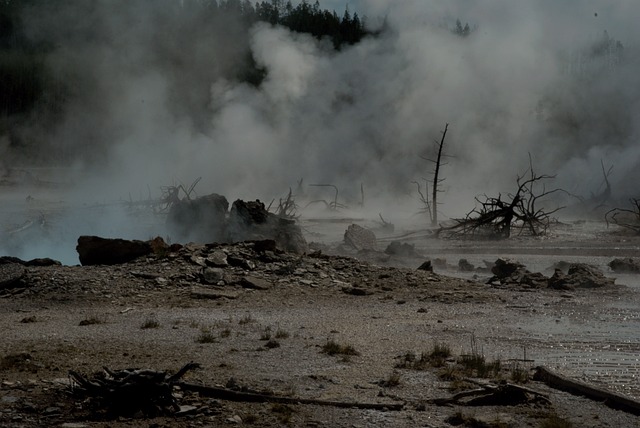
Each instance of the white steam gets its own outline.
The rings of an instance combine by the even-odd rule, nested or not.
[[[76,72],[81,78],[64,116],[44,137],[60,156],[83,160],[76,200],[87,204],[159,194],[159,187],[202,178],[196,189],[199,194],[216,193],[235,198],[271,200],[282,196],[299,181],[339,186],[342,203],[356,205],[364,186],[368,212],[391,214],[399,202],[411,212],[421,209],[413,182],[429,178],[433,166],[422,158],[435,157],[433,142],[449,122],[445,151],[451,156],[443,170],[445,192],[440,198],[443,216],[458,216],[473,208],[473,195],[512,191],[516,176],[526,171],[530,153],[537,173],[558,175],[553,185],[585,197],[602,190],[601,162],[616,166],[610,179],[617,200],[635,197],[640,151],[637,141],[640,115],[639,28],[640,4],[636,0],[568,2],[553,0],[424,1],[361,0],[348,2],[350,13],[356,12],[373,27],[385,22],[385,32],[337,52],[328,43],[265,24],[256,25],[245,40],[234,22],[225,22],[220,32],[198,28],[197,16],[173,23],[171,13],[145,9],[122,1],[121,8],[100,7],[33,17],[34,37],[55,37],[57,45],[50,62],[62,73]],[[601,59],[583,58],[589,47],[603,37],[604,32],[624,45],[624,61],[612,65]],[[258,87],[230,79],[228,71],[241,66],[249,53],[266,74]],[[467,39],[451,33],[457,18],[475,29]],[[335,8],[341,16],[345,2],[322,2],[321,7]],[[104,33],[89,39],[80,36],[89,29],[101,28]],[[85,22],[76,35],[64,31],[75,22]]]

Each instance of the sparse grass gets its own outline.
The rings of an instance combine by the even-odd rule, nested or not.
[[[261,335],[260,340],[267,341],[271,339],[271,327],[266,327],[263,331]]]
[[[142,324],[140,328],[143,329],[152,329],[157,328],[161,325],[155,316],[149,316],[151,317],[146,318]]]
[[[251,414],[247,414],[242,417],[242,420],[243,424],[247,424],[252,425],[257,423],[259,419],[258,416],[252,413]]]
[[[280,328],[278,328],[275,333],[275,338],[278,339],[285,339],[289,337],[290,337],[290,333],[287,331]]]
[[[401,383],[401,378],[400,374],[396,371],[393,371],[388,377],[387,379],[380,382],[379,385],[385,387],[390,388],[399,386]]]
[[[447,344],[439,342],[435,342],[431,351],[429,355],[430,358],[439,358],[446,359],[452,356],[452,352],[450,346]]]
[[[446,359],[451,356],[451,351],[449,346],[445,344],[436,343],[431,351],[427,354],[423,352],[418,358],[414,352],[407,352],[402,358],[400,362],[396,364],[396,368],[401,368],[419,370],[425,370],[431,367],[443,367],[446,363]]]
[[[79,326],[86,326],[91,325],[102,324],[106,322],[100,318],[96,316],[91,316],[79,322]]]
[[[527,383],[530,379],[530,375],[529,370],[521,367],[516,363],[511,370],[510,379],[515,383]]]
[[[547,418],[542,421],[539,428],[572,428],[574,427],[573,423],[568,420],[561,417],[554,413],[547,415]]]
[[[280,343],[277,340],[271,339],[265,345],[266,348],[271,349],[280,347]]]
[[[322,347],[322,353],[325,353],[329,355],[357,356],[361,354],[351,345],[346,345],[340,344],[332,340],[328,340]]]
[[[208,330],[203,329],[195,340],[196,342],[201,344],[214,343],[216,342],[216,336]]]
[[[271,411],[277,414],[280,422],[284,424],[289,424],[295,411],[293,408],[287,405],[278,403],[274,403],[271,407]]]
[[[458,361],[463,367],[467,374],[471,376],[475,376],[479,378],[487,378],[496,377],[499,375],[501,368],[501,363],[499,359],[491,362],[487,362],[485,356],[477,353],[471,353],[473,354],[462,355]]]
[[[438,373],[439,379],[445,381],[458,381],[463,378],[463,374],[461,371],[459,366],[455,365],[447,365],[441,369]]]
[[[237,322],[241,325],[244,325],[255,322],[256,320],[250,315],[252,314],[248,314],[244,316]]]
[[[33,357],[29,354],[25,352],[21,352],[17,353],[9,354],[3,357],[0,361],[0,370],[5,370],[16,369],[20,370],[29,369],[33,365],[32,362]]]

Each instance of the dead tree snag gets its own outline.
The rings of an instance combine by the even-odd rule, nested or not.
[[[448,129],[448,123],[447,123],[442,134],[440,141],[434,141],[437,148],[437,155],[435,160],[423,157],[422,158],[434,164],[433,180],[432,185],[431,200],[429,197],[428,181],[424,178],[425,184],[425,190],[423,192],[419,183],[415,182],[420,199],[424,206],[424,209],[420,212],[427,212],[430,218],[431,224],[434,227],[438,225],[438,206],[437,197],[441,190],[439,190],[439,185],[445,180],[440,177],[441,166],[446,165],[443,162],[443,158],[447,156],[443,153],[444,143]]]

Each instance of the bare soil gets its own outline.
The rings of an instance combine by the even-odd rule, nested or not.
[[[529,372],[538,362],[535,357],[555,350],[544,338],[534,337],[523,326],[570,319],[573,327],[594,317],[610,305],[639,306],[638,292],[628,286],[569,291],[492,287],[472,278],[455,278],[425,271],[389,266],[402,264],[378,252],[351,256],[303,255],[256,251],[252,243],[220,246],[187,246],[175,253],[147,257],[119,266],[67,266],[27,267],[19,286],[3,290],[0,300],[0,426],[12,427],[172,427],[245,425],[249,426],[368,427],[446,427],[450,426],[539,427],[556,415],[579,427],[639,427],[640,418],[592,400],[552,389],[532,379],[523,385],[546,396],[550,401],[530,400],[514,405],[437,405],[434,400],[479,387],[474,382],[511,382],[514,367]],[[174,373],[191,360],[202,367],[185,375],[185,382],[271,395],[338,402],[404,404],[400,412],[302,404],[247,403],[207,397],[177,387],[173,392],[179,405],[191,410],[184,415],[114,414],[94,400],[74,394],[68,378],[69,369],[91,376],[106,366],[111,369],[146,368]],[[459,356],[478,353],[490,361],[500,358],[502,370],[488,379],[478,379],[475,373],[458,373],[455,368]],[[406,355],[429,354],[439,344],[453,352],[442,367],[409,368]],[[214,252],[224,252],[231,264],[220,268],[221,280],[211,286],[202,277]],[[330,355],[322,350],[330,342],[352,347],[358,355]]]

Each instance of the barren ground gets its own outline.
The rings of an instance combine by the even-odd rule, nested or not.
[[[575,291],[531,290],[485,286],[482,274],[466,279],[415,270],[419,260],[390,258],[382,253],[359,254],[362,259],[316,254],[305,256],[256,252],[250,244],[217,247],[187,246],[178,252],[111,267],[52,266],[27,268],[20,287],[4,290],[0,300],[0,425],[16,427],[59,426],[73,427],[178,426],[223,426],[227,425],[337,427],[391,426],[396,427],[446,427],[465,420],[466,426],[540,427],[552,414],[571,421],[575,427],[630,427],[640,425],[640,418],[594,401],[555,390],[532,380],[524,385],[547,396],[551,404],[533,401],[516,405],[442,406],[429,401],[478,387],[459,379],[476,378],[473,374],[455,373],[459,380],[446,380],[446,368],[431,367],[421,370],[401,367],[407,353],[429,354],[436,344],[446,345],[454,354],[444,365],[452,368],[458,356],[475,352],[502,363],[501,373],[481,382],[509,381],[514,367],[527,369],[555,361],[546,357],[588,346],[596,349],[625,342],[629,353],[637,353],[637,310],[640,304],[637,288],[621,285],[605,289],[579,289]],[[203,367],[184,376],[186,382],[292,397],[344,402],[404,404],[402,411],[353,409],[332,406],[237,402],[205,397],[189,391],[175,390],[178,403],[192,410],[183,416],[112,415],[98,403],[70,394],[68,370],[91,376],[106,366],[112,369],[143,368],[173,372],[192,360]],[[217,251],[233,257],[235,266],[223,267],[221,285],[208,285],[201,280],[202,265]],[[619,385],[602,375],[591,380],[606,388],[634,396],[639,385]],[[358,356],[329,355],[322,350],[329,341],[354,347]],[[529,248],[543,246],[553,256],[567,239],[562,237],[520,245]],[[449,243],[442,253],[493,254],[492,248],[465,250],[465,244]],[[597,256],[599,236],[574,250],[574,254]],[[591,379],[559,363],[553,368],[586,381]],[[591,330],[600,331],[594,320],[607,324],[598,340],[592,341]],[[625,239],[625,249],[633,253],[636,243]],[[627,336],[609,326],[616,319]],[[433,259],[435,250],[423,249]],[[382,267],[403,264],[415,267]],[[247,279],[259,288],[248,288]],[[618,238],[607,234],[614,245]]]

